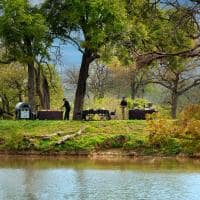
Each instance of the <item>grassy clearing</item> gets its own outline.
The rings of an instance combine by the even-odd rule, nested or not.
[[[170,125],[173,121],[169,120],[168,121],[164,120],[161,125],[157,124],[159,122],[151,121],[148,122],[140,120],[127,121],[129,120],[93,121],[88,122],[82,121],[22,121],[0,120],[0,151],[22,152],[36,151],[40,153],[52,153],[57,152],[72,153],[87,153],[101,151],[112,149],[118,149],[130,152],[134,151],[137,155],[155,155],[174,156],[182,154],[184,155],[191,156],[199,155],[200,150],[199,139],[193,139],[191,136],[188,140],[187,137],[178,137],[170,131],[174,126]],[[63,136],[70,135],[75,133],[84,128],[84,130],[82,135],[72,138],[58,145],[56,143],[61,140]],[[147,131],[147,124],[153,124],[153,132],[157,131],[158,133],[152,138]],[[58,132],[63,133],[45,139],[41,139],[41,136],[51,135]],[[169,131],[166,127],[170,128]]]
[[[91,121],[89,122],[75,121],[11,121],[0,121],[0,150],[9,150],[14,151],[29,150],[33,150],[45,152],[52,151],[89,151],[106,149],[115,148],[120,148],[128,150],[140,148],[145,145],[147,141],[148,135],[144,130],[146,122],[144,121]],[[59,145],[55,145],[56,141],[58,141],[62,136],[55,136],[50,139],[42,140],[33,137],[44,135],[52,134],[57,132],[61,132],[66,135],[75,133],[85,126],[85,130],[83,135],[68,140],[63,144]],[[30,137],[30,141],[26,139]]]

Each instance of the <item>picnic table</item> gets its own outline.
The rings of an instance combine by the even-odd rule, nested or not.
[[[96,114],[97,115],[100,116],[100,119],[104,119],[109,120],[111,119],[111,115],[109,111],[110,110],[103,109],[99,109],[95,110],[93,109],[89,109],[87,110],[83,110],[80,114],[81,119],[84,120],[92,120]]]
[[[129,119],[134,119],[145,120],[146,114],[151,114],[157,111],[154,109],[131,109],[133,110],[129,110]]]
[[[39,110],[37,113],[37,118],[40,120],[62,120],[63,118],[63,111],[46,110]]]

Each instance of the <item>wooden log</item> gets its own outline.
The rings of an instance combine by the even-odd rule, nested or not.
[[[42,135],[34,136],[37,138],[43,140],[47,140],[52,138],[53,137],[60,136],[58,137],[65,135],[66,133],[62,131],[58,131],[58,132],[46,135]]]
[[[61,139],[55,143],[55,145],[59,145],[62,144],[68,140],[81,135],[84,133],[85,127],[81,129],[76,133],[68,135],[66,135],[63,137],[61,138],[63,139]]]
[[[34,139],[47,140],[52,138],[53,137],[59,136],[60,137],[66,135],[66,133],[62,131],[59,131],[51,134],[43,135],[24,135],[25,138],[30,139]]]

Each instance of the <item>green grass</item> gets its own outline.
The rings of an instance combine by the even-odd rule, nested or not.
[[[133,151],[140,155],[157,155],[174,156],[180,154],[184,154],[189,156],[193,156],[195,152],[200,152],[200,145],[198,141],[188,140],[176,138],[171,138],[160,146],[159,147],[153,146],[149,140],[149,135],[146,131],[146,121],[140,120],[122,120],[100,121],[91,121],[87,122],[83,121],[41,121],[37,120],[33,121],[22,121],[0,120],[0,151],[10,151],[14,152],[27,151],[37,151],[41,153],[45,152],[49,153],[56,152],[76,152],[74,153],[84,152],[89,153],[93,151],[98,151],[112,149],[120,149],[128,151]],[[81,135],[70,139],[59,145],[55,144],[65,135],[76,133],[84,127],[84,133]],[[55,136],[45,140],[42,140],[37,136],[53,134],[58,132],[62,132],[62,136]]]
[[[141,143],[141,147],[146,142],[147,134],[144,130],[146,122],[144,121],[130,121],[126,120],[122,121],[115,120],[111,121],[92,121],[88,122],[80,121],[38,121],[40,120],[32,121],[10,121],[2,120],[0,123],[0,150],[10,150],[17,151],[26,150],[49,151],[89,151],[116,148],[131,149],[131,146],[136,149]],[[78,132],[81,128],[85,128],[84,134],[78,137],[68,140],[64,144],[58,145],[54,145],[61,137],[57,136],[53,137],[49,140],[41,140],[37,138],[31,140],[31,142],[25,138],[34,138],[34,136],[45,135],[51,134],[62,131],[65,135],[72,134]],[[142,141],[135,146],[135,141]]]

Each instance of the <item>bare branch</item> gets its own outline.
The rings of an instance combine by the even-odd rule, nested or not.
[[[200,56],[200,44],[198,44],[198,45],[191,49],[179,52],[173,53],[158,52],[154,52],[140,55],[135,57],[136,63],[136,67],[139,68],[144,66],[147,65],[151,64],[153,61],[168,57],[173,56],[178,56],[184,58],[188,58]]]

